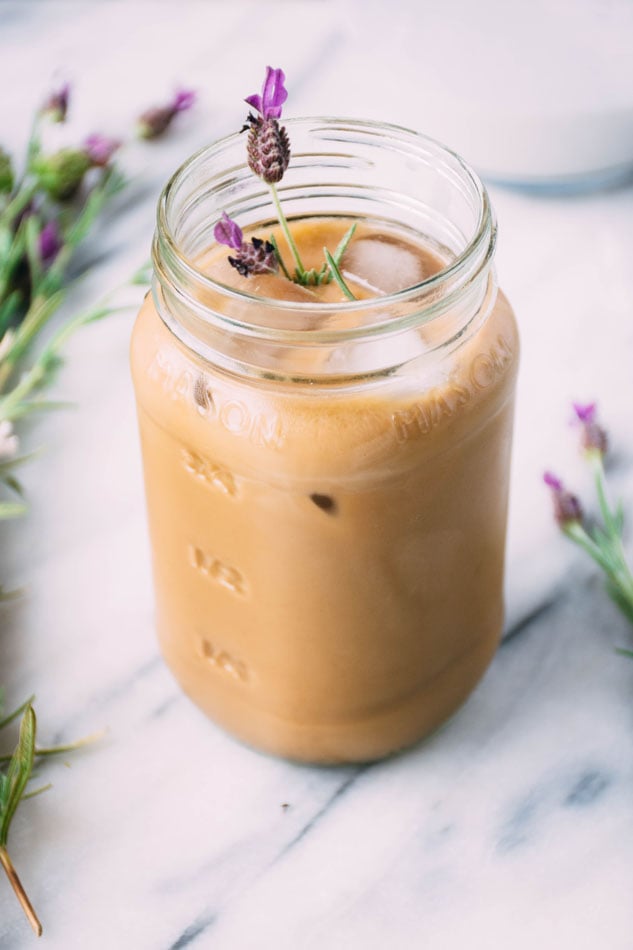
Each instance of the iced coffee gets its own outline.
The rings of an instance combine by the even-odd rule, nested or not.
[[[291,232],[307,267],[320,267],[325,246],[333,250],[353,223],[357,227],[340,265],[356,303],[343,298],[335,281],[303,288],[278,273],[244,277],[227,262],[226,249],[209,242],[183,252],[182,289],[163,277],[143,306],[133,333],[132,362],[141,435],[161,649],[182,688],[216,723],[251,746],[297,760],[325,763],[368,761],[398,751],[432,732],[464,702],[491,660],[501,634],[504,546],[518,342],[513,312],[497,287],[487,259],[462,280],[460,251],[451,241],[387,218],[338,213],[291,216]],[[244,232],[274,237],[287,256],[284,234],[271,222]],[[425,303],[409,308],[407,293],[418,286]],[[189,291],[193,275],[202,282]]]

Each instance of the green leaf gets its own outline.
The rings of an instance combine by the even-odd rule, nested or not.
[[[13,471],[14,469],[27,463],[41,455],[41,450],[37,450],[8,459],[4,460],[0,463],[0,478],[4,477],[6,473]]]
[[[0,469],[0,481],[11,491],[20,497],[24,496],[23,488],[15,476],[8,474],[3,474]]]
[[[152,263],[148,261],[143,264],[131,278],[130,283],[133,286],[148,286],[151,282],[153,272]]]
[[[12,722],[25,711],[28,706],[32,704],[35,699],[35,695],[32,695],[13,712],[0,721],[0,729],[4,728]]]
[[[31,283],[34,293],[36,293],[41,280],[43,270],[39,247],[39,235],[42,224],[38,216],[32,215],[26,219],[25,248],[30,271]]]
[[[48,747],[39,747],[34,749],[34,756],[39,759],[62,755],[68,752],[76,751],[88,745],[90,745],[102,739],[105,734],[105,730],[83,737],[70,743]],[[5,763],[10,761],[12,756],[8,754],[0,755],[0,763]]]
[[[28,509],[26,504],[18,502],[0,502],[0,520],[5,520],[20,517],[24,515]]]
[[[6,782],[0,802],[0,847],[6,847],[8,835],[11,823],[27,785],[33,768],[36,730],[36,716],[30,703],[26,708],[21,722],[18,743],[9,764],[6,774]]]
[[[633,600],[612,579],[608,579],[606,585],[607,592],[611,598],[628,620],[633,624]]]
[[[353,300],[357,299],[345,282],[335,261],[332,255],[328,249],[324,247],[323,251],[333,276],[341,290],[348,299]]]
[[[357,223],[354,223],[348,230],[339,243],[334,253],[333,258],[338,268],[342,258],[353,237],[357,227]]]
[[[5,602],[17,599],[19,597],[23,594],[23,590],[19,589],[11,590],[5,590],[0,584],[0,602]]]
[[[621,501],[617,503],[614,513],[614,525],[616,530],[619,535],[621,535],[623,530],[625,517],[624,512],[624,508]]]
[[[23,301],[23,296],[21,291],[14,289],[0,305],[0,339],[3,337],[5,332],[9,328]]]
[[[13,411],[11,417],[11,422],[25,417],[33,413],[46,412],[62,409],[67,409],[74,408],[77,404],[70,401],[34,399],[21,402]],[[51,378],[52,375],[61,364],[61,360],[56,363],[54,369],[51,367],[48,372],[43,378],[41,386],[44,387]]]
[[[9,352],[0,363],[0,390],[3,389],[12,372],[19,362],[23,358],[38,335],[62,303],[64,296],[63,291],[58,291],[48,298],[40,295],[33,300],[28,312],[17,330]]]
[[[32,791],[26,793],[22,795],[22,801],[36,797],[45,792],[49,790],[53,787],[52,783],[47,783],[47,784],[36,789]]]

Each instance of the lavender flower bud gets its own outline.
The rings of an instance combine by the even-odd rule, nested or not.
[[[196,99],[196,94],[193,90],[181,89],[175,93],[173,100],[165,106],[151,108],[142,113],[138,120],[137,129],[139,137],[148,140],[160,137],[170,126],[177,114],[186,111],[192,107]]]
[[[250,242],[244,242],[242,229],[224,211],[222,217],[214,227],[214,236],[217,242],[225,245],[237,251],[237,254],[228,257],[229,263],[243,276],[248,276],[252,274],[273,273],[278,270],[278,262],[273,245],[269,242],[253,237]]]
[[[229,263],[244,277],[254,274],[273,273],[278,270],[278,264],[273,245],[269,242],[253,237],[249,243],[244,243],[236,255],[228,257]]]
[[[11,156],[0,146],[0,194],[9,194],[12,190],[14,183],[14,175]]]
[[[122,144],[117,140],[98,133],[93,133],[87,137],[84,143],[84,150],[89,159],[92,166],[97,167],[106,167],[110,162],[113,155]]]
[[[554,516],[561,529],[573,523],[582,521],[583,515],[582,508],[579,499],[574,495],[566,490],[561,480],[550,472],[545,472],[543,478],[544,482],[551,490],[554,509]]]
[[[289,141],[286,128],[280,125],[276,118],[270,117],[265,119],[249,114],[247,121],[249,132],[247,146],[247,156],[249,166],[254,173],[269,184],[274,184],[280,181],[288,167],[291,154]]]
[[[47,116],[52,122],[61,123],[65,122],[67,116],[70,97],[70,87],[69,83],[64,83],[58,89],[53,91],[45,102],[41,109],[41,113]]]
[[[38,180],[40,186],[53,200],[64,201],[72,197],[78,190],[87,171],[91,165],[91,160],[84,150],[66,148],[48,156],[37,156],[33,162],[32,169]]]
[[[57,256],[63,245],[61,234],[55,221],[49,221],[42,229],[39,235],[38,246],[40,257],[43,265],[47,266],[51,264]]]
[[[596,420],[597,412],[597,407],[595,403],[585,404],[574,403],[573,406],[577,421],[581,424],[582,429],[581,436],[581,444],[584,450],[589,453],[594,452],[604,457],[608,447],[608,439],[606,431],[600,426]]]

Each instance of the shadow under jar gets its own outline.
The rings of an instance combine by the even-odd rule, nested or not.
[[[363,299],[347,302],[332,282],[324,300],[280,277],[242,278],[226,263],[227,249],[214,246],[213,227],[224,210],[246,230],[265,238],[275,225],[268,189],[246,166],[244,139],[235,134],[199,152],[176,172],[161,195],[153,253],[155,280],[133,330],[132,361],[144,461],[160,642],[167,662],[187,694],[221,726],[250,745],[292,759],[321,763],[366,761],[393,753],[430,733],[458,708],[481,677],[495,651],[503,621],[502,587],[511,440],[518,343],[513,311],[497,288],[492,262],[496,229],[485,188],[458,156],[426,137],[393,126],[327,118],[286,121],[294,156],[278,190],[297,240],[306,253],[356,220],[359,228],[340,266]]]

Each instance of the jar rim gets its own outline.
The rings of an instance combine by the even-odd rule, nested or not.
[[[478,203],[478,215],[474,232],[461,251],[444,267],[418,283],[402,289],[370,298],[329,302],[285,300],[256,295],[220,282],[203,271],[180,248],[169,219],[175,193],[186,177],[204,162],[230,148],[240,137],[240,132],[234,132],[200,148],[176,169],[162,190],[157,206],[157,228],[153,248],[153,259],[156,272],[188,279],[200,289],[218,294],[221,299],[259,307],[264,306],[272,312],[328,316],[344,309],[346,313],[379,311],[411,302],[443,285],[456,281],[461,291],[464,282],[470,282],[468,271],[473,262],[481,258],[470,278],[475,276],[491,262],[496,240],[496,223],[487,190],[478,175],[462,157],[444,144],[420,132],[392,123],[354,118],[318,116],[289,117],[284,123],[291,131],[293,127],[309,124],[313,131],[351,131],[385,137],[389,141],[433,151],[451,161],[473,189]],[[373,324],[374,332],[381,325],[388,325],[391,330],[396,330],[400,319],[392,317],[383,324]],[[235,320],[224,316],[214,308],[213,315],[232,326],[237,325]],[[239,321],[243,329],[251,324]],[[261,331],[261,327],[253,325],[252,330]],[[306,335],[320,332],[307,330]],[[444,296],[443,307],[449,301]]]

